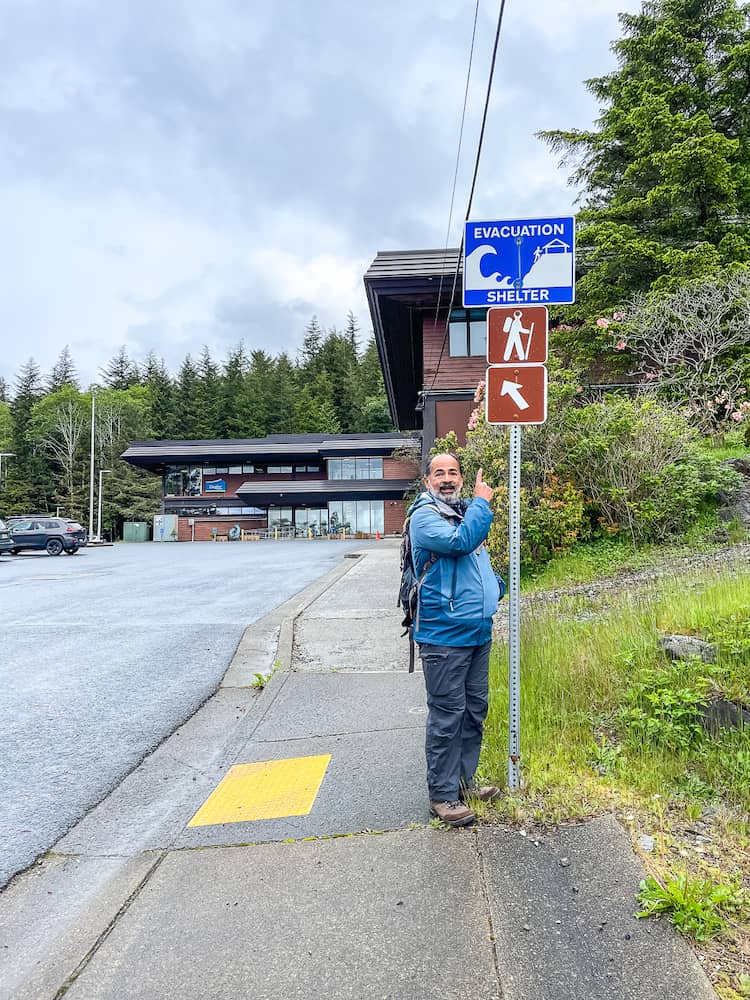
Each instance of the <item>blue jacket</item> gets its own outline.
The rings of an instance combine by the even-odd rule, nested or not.
[[[411,545],[416,575],[420,576],[431,554],[438,555],[437,561],[427,572],[422,583],[413,636],[417,642],[451,646],[482,645],[492,639],[492,618],[497,608],[500,591],[484,542],[488,534],[493,517],[489,504],[483,498],[474,498],[462,514],[424,491],[409,508]],[[447,515],[442,517],[435,508]]]

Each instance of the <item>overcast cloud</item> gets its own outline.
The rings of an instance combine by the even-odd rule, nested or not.
[[[218,359],[237,343],[295,354],[313,313],[325,327],[342,326],[349,308],[370,333],[361,277],[378,250],[444,246],[474,10],[473,0],[376,0],[368,4],[339,0],[148,0],[102,4],[93,0],[4,0],[0,44],[0,215],[3,219],[0,297],[0,374],[10,381],[31,354],[46,374],[67,342],[84,384],[123,344],[137,361],[153,348],[174,372],[188,350],[196,356],[206,343]],[[567,214],[576,197],[552,153],[533,136],[539,128],[588,127],[598,110],[581,83],[614,67],[609,44],[619,33],[617,11],[638,9],[638,0],[508,0],[473,217],[481,219]],[[451,241],[458,244],[476,146],[499,0],[482,0]]]

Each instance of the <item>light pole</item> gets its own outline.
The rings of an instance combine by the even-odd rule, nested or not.
[[[88,534],[91,539],[93,535],[94,499],[94,458],[95,436],[95,398],[97,386],[91,385],[91,423],[90,446],[90,493],[89,516]]]
[[[106,469],[100,469],[99,472],[98,508],[97,530],[97,534],[94,540],[101,543],[102,500],[102,478],[103,474],[112,472],[112,470]]]
[[[3,458],[7,459],[15,457],[15,453],[4,452],[0,452],[0,488],[3,484]]]

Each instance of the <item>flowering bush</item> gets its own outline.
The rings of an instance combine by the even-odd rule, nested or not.
[[[564,447],[558,466],[560,473],[570,479],[592,503],[595,517],[602,529],[610,534],[626,531],[636,543],[662,540],[687,528],[718,489],[735,482],[734,473],[695,449],[696,433],[681,413],[652,399],[628,399],[610,396],[603,401],[569,412]]]

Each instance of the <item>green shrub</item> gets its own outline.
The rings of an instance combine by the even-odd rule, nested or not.
[[[576,484],[593,503],[600,527],[607,533],[627,532],[635,543],[664,540],[685,530],[719,489],[737,481],[735,473],[695,446],[696,434],[681,413],[649,398],[630,399],[608,395],[603,401],[568,411],[564,454],[560,456],[557,468],[561,475]]]
[[[636,672],[626,691],[622,706],[615,715],[615,720],[628,742],[665,748],[671,751],[692,750],[702,744],[705,734],[701,722],[701,708],[705,703],[709,681],[697,672],[698,664],[676,661],[659,668],[644,668]]]

